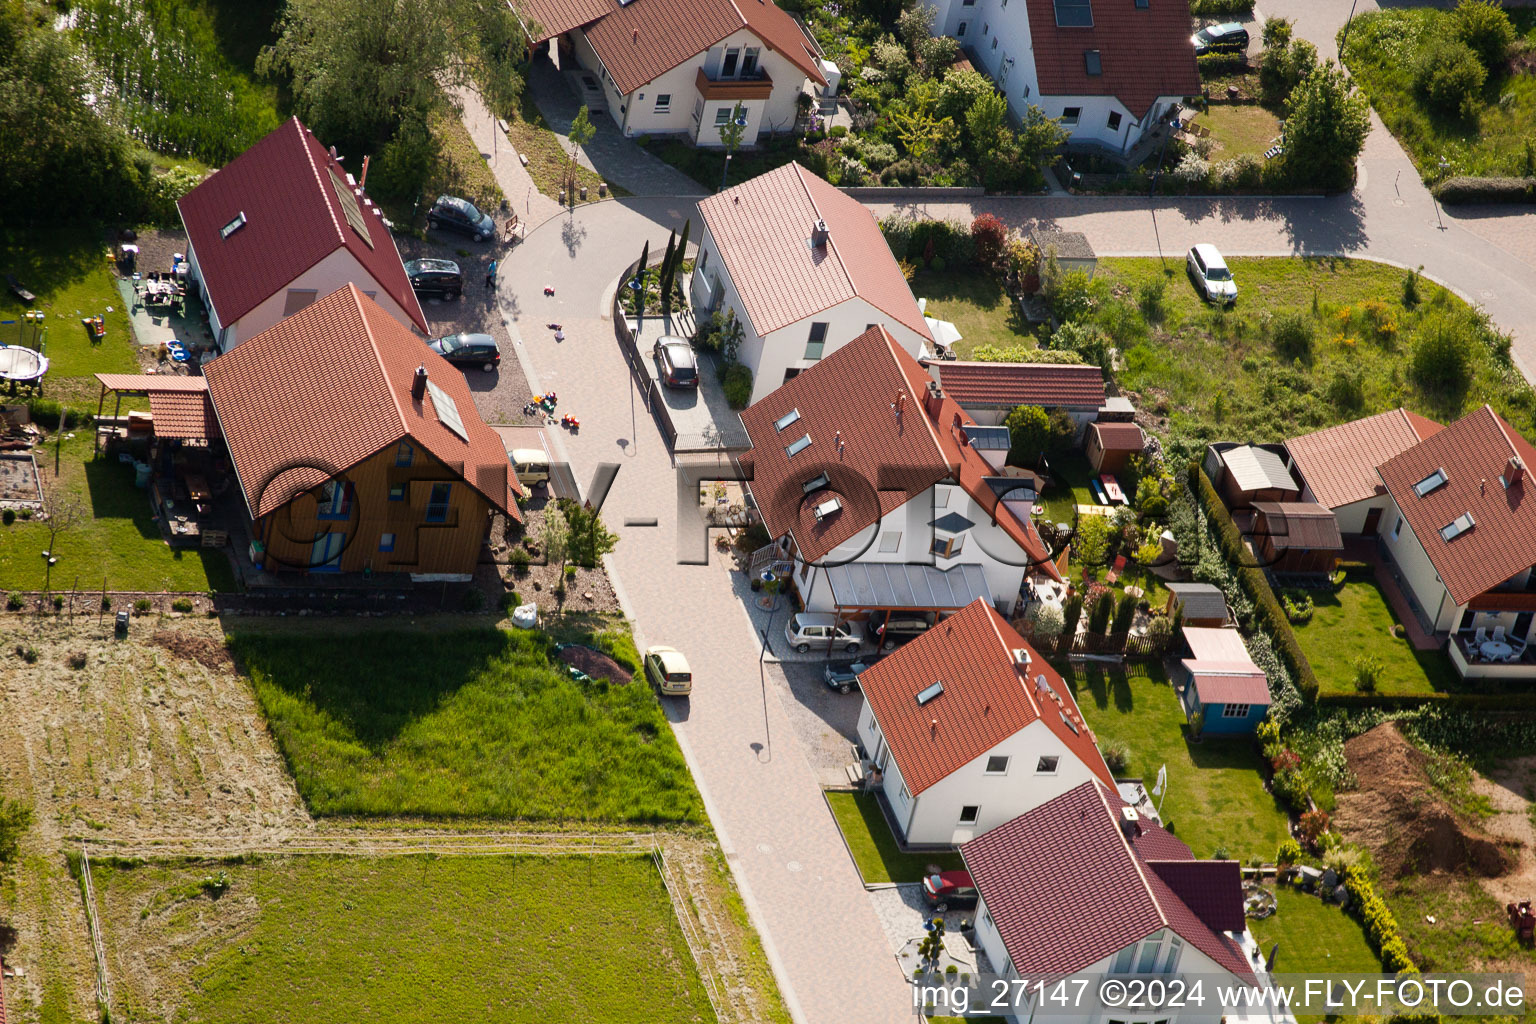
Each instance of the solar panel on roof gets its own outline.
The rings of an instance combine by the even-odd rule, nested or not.
[[[454,399],[433,382],[427,381],[427,388],[433,402],[439,421],[457,435],[467,442],[469,439]]]
[[[373,248],[373,241],[368,231],[356,196],[348,185],[333,170],[327,168],[334,191],[348,223],[369,247]]]

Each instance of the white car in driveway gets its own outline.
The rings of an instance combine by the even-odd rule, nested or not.
[[[645,671],[648,679],[662,695],[686,696],[691,692],[692,678],[691,668],[683,654],[672,647],[664,646],[654,646],[647,649],[644,656]]]
[[[1187,255],[1187,270],[1206,301],[1228,305],[1234,304],[1237,294],[1237,286],[1223,257],[1212,244],[1203,243],[1192,246]]]

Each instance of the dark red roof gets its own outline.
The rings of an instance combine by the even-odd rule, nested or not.
[[[1246,924],[1240,862],[1232,860],[1206,860],[1175,859],[1171,860],[1146,860],[1147,864],[1199,919],[1216,932],[1246,930]]]
[[[428,332],[427,320],[407,278],[393,238],[376,207],[355,196],[368,236],[366,240],[350,224],[331,176],[333,172],[345,186],[347,173],[297,118],[292,118],[177,201],[200,274],[221,323],[229,326],[339,248],[346,248],[381,291],[391,296],[421,332]],[[222,238],[222,229],[244,213],[245,224]],[[365,290],[373,290],[366,280],[353,282]]]
[[[814,561],[942,480],[951,478],[996,521],[1041,572],[1057,577],[1047,549],[1030,521],[1021,521],[984,479],[996,474],[979,452],[960,441],[959,430],[975,422],[947,395],[929,412],[923,404],[932,380],[923,367],[878,325],[787,382],[740,414],[753,448],[742,464],[753,468],[752,493],[770,533],[776,537],[792,533],[802,558]],[[813,510],[834,493],[842,504],[840,510],[818,521]],[[786,452],[791,443],[808,435],[812,444],[792,457]],[[808,492],[803,487],[825,473],[829,486]],[[799,417],[779,430],[775,422],[796,411]]]
[[[1047,0],[1034,0],[1027,4],[1040,95],[1052,96],[1113,95],[1138,119],[1145,116],[1159,97],[1199,95],[1201,86],[1194,55],[1190,12],[1187,0],[1153,0],[1146,8],[1139,8],[1130,0],[1098,0],[1092,4],[1093,27],[1057,27],[1054,4]],[[1091,75],[1087,72],[1086,53],[1097,49],[1103,74]]]
[[[947,394],[962,406],[993,405],[1012,407],[1028,405],[1096,410],[1104,404],[1105,394],[1102,372],[1099,367],[1087,365],[975,362],[968,361],[943,361],[930,364]]]
[[[1095,422],[1089,427],[1099,439],[1100,447],[1106,451],[1122,451],[1141,452],[1145,446],[1145,437],[1140,427],[1136,423],[1114,422]]]
[[[520,489],[501,438],[482,420],[463,374],[351,284],[262,332],[204,366],[204,376],[252,517],[261,516],[407,437],[486,497],[492,506],[514,519],[521,519],[514,500]],[[451,411],[431,393],[420,402],[411,397],[414,371],[423,365]],[[463,434],[452,427],[455,412]]]
[[[1059,674],[984,600],[978,599],[891,655],[879,661],[860,676],[860,686],[911,794],[917,795],[1039,719],[1097,776],[1111,786],[1113,779],[1072,696]],[[944,682],[942,694],[920,706],[915,697],[936,681]],[[1027,652],[1028,665],[1017,664],[1015,651]],[[1077,730],[1062,721],[1063,712]]]
[[[1085,969],[1166,927],[1239,978],[1251,982],[1254,974],[1236,939],[1213,930],[1144,859],[1138,840],[1123,835],[1120,822],[1124,802],[1101,783],[1089,781],[962,846],[960,851],[1019,975],[1071,974]],[[1157,843],[1165,859],[1191,860],[1189,848],[1166,834]],[[1143,832],[1163,830],[1145,821],[1138,823]],[[1208,899],[1224,908],[1226,896],[1212,896]]]
[[[1379,466],[1378,473],[1456,604],[1463,604],[1536,563],[1536,481],[1530,478],[1536,466],[1536,449],[1486,404]],[[1506,474],[1511,456],[1518,456],[1525,465],[1521,480],[1506,488],[1499,478]],[[1470,514],[1475,525],[1448,541],[1440,531],[1464,514]],[[1420,497],[1414,486],[1442,468],[1447,482]]]

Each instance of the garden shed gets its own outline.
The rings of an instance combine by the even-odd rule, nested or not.
[[[1190,654],[1180,661],[1181,697],[1188,720],[1199,735],[1240,735],[1252,733],[1267,712],[1270,702],[1267,677],[1253,662],[1239,631],[1234,628],[1203,628],[1186,626],[1182,633]]]
[[[1140,427],[1133,423],[1106,423],[1096,422],[1089,425],[1086,440],[1086,454],[1094,473],[1117,473],[1124,470],[1131,456],[1141,453],[1145,447],[1145,438]]]
[[[1062,272],[1081,270],[1091,278],[1096,270],[1097,258],[1085,235],[1081,232],[1046,230],[1038,230],[1032,233],[1033,242],[1045,257],[1054,256]]]

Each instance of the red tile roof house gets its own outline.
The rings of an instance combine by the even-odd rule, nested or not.
[[[741,419],[753,448],[739,459],[765,526],[793,562],[792,583],[809,611],[832,611],[855,621],[905,608],[951,613],[983,596],[1007,615],[1016,606],[1025,577],[1039,575],[1060,579],[1049,550],[1031,524],[1034,493],[1023,480],[1001,474],[1006,450],[992,439],[1002,428],[976,426],[883,327],[874,327],[742,412]]]
[[[1246,936],[1240,864],[1235,861],[1200,861],[1173,835],[1139,816],[1102,783],[1092,779],[963,845],[960,852],[981,896],[976,911],[976,938],[995,972],[1008,979],[1082,975],[1090,992],[1097,991],[1099,976],[1175,974],[1208,976],[1207,988],[1221,975],[1234,984],[1254,984],[1259,980],[1250,957],[1257,949]],[[1180,1024],[1223,1020],[1222,1008],[1209,999],[1201,1007],[1158,1011],[1157,1018]],[[1030,1021],[1037,1006],[1011,1008],[1015,1020]],[[1121,1019],[1149,1019],[1151,1015],[1123,1013]],[[1103,1015],[1085,1013],[1080,1019],[1102,1021]]]
[[[759,401],[788,379],[825,358],[878,323],[913,357],[934,343],[922,313],[872,214],[861,204],[794,162],[699,202],[704,228],[690,287],[694,310],[734,311],[745,332],[736,357],[754,373],[752,401]]]
[[[1157,122],[1168,120],[1171,106],[1185,97],[1199,95],[1201,88],[1193,50],[1190,9],[1187,0],[1019,0],[1010,8],[1007,0],[939,0],[932,31],[955,37],[969,51],[974,67],[992,78],[1018,116],[1031,104],[1052,117],[1060,117],[1074,148],[1088,146],[1114,156],[1125,156]]]
[[[1289,468],[1302,482],[1301,500],[1320,504],[1334,511],[1340,533],[1345,536],[1376,536],[1390,500],[1376,468],[1443,428],[1440,424],[1400,408],[1287,440],[1284,445]]]
[[[208,392],[247,507],[252,538],[264,548],[264,568],[270,573],[388,572],[409,574],[417,582],[467,580],[475,570],[496,515],[520,519],[516,503],[520,489],[502,441],[481,418],[463,375],[350,283],[204,366]]]
[[[354,284],[404,327],[427,334],[429,327],[383,215],[344,168],[297,118],[292,118],[182,197],[177,204],[188,238],[189,275],[203,298],[220,352],[225,352],[345,285]]]
[[[1019,405],[1035,405],[1046,409],[1061,408],[1072,416],[1080,440],[1089,424],[1097,419],[1106,398],[1102,371],[1098,366],[1078,365],[933,360],[928,362],[929,371],[946,391],[979,425],[999,425]]]
[[[808,82],[825,87],[827,65],[816,43],[794,18],[766,0],[518,0],[512,6],[535,45],[558,37],[562,69],[578,64],[598,83],[609,115],[625,135],[680,134],[701,146],[722,146],[720,127],[730,121],[738,103],[747,118],[741,144],[754,145],[761,131],[785,132],[794,126],[798,99]],[[587,89],[588,105],[596,114],[605,104],[595,102],[597,88]]]
[[[857,725],[859,741],[880,773],[882,791],[896,835],[910,846],[952,846],[963,843],[1093,778],[1114,789],[1113,779],[1072,696],[1061,677],[983,600],[977,600],[859,675],[864,704]]]
[[[1530,474],[1536,465],[1536,448],[1486,404],[1382,463],[1376,470],[1390,501],[1381,521],[1380,551],[1426,632],[1450,639],[1450,658],[1462,676],[1536,677],[1536,663],[1528,650],[1536,608],[1536,486]]]

